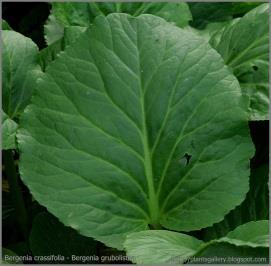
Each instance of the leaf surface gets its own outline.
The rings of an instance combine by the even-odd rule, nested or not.
[[[242,96],[238,82],[225,66],[220,56],[200,37],[170,24],[160,18],[150,15],[142,15],[136,18],[123,14],[112,14],[107,17],[98,17],[93,26],[49,65],[40,81],[33,102],[23,117],[18,139],[22,154],[20,170],[23,179],[37,200],[64,223],[78,230],[84,235],[93,237],[111,246],[120,248],[127,233],[143,230],[161,225],[169,229],[187,231],[203,228],[223,219],[224,215],[243,200],[248,189],[249,161],[254,151],[247,127],[246,98]]]
[[[54,15],[55,14],[50,14],[46,23],[44,26],[44,34],[47,45],[49,45],[53,44],[57,41],[62,38],[64,33],[64,29],[63,25],[60,22],[59,23]]]
[[[172,263],[179,264],[185,261],[189,257],[195,254],[200,247],[203,243],[203,242],[193,237],[184,234],[163,230],[150,230],[129,234],[124,244],[128,257],[134,262],[138,264],[149,264],[168,263]]]
[[[2,19],[2,30],[12,30],[12,29],[6,20]]]
[[[221,37],[219,41],[210,39],[210,42],[215,49],[221,54],[224,59],[226,64],[232,68],[235,75],[238,79],[242,88],[243,93],[249,96],[250,100],[250,105],[249,110],[250,116],[250,120],[264,120],[268,119],[269,107],[269,14],[268,10],[270,5],[266,3],[261,5],[249,12],[237,22],[225,27],[221,34]]]
[[[45,36],[47,44],[51,44],[55,41],[59,40],[64,34],[64,27],[74,26],[87,27],[92,23],[96,16],[100,15],[105,16],[111,13],[127,13],[136,16],[146,13],[156,15],[165,19],[181,27],[188,25],[188,23],[192,18],[188,5],[185,3],[155,3],[151,2],[133,3],[95,3],[96,2],[88,3],[52,3],[52,12],[45,27]]]
[[[194,27],[201,29],[205,28],[209,23],[216,22],[230,21],[234,17],[238,16],[238,17],[243,15],[252,9],[253,9],[262,3],[223,3],[219,2],[213,3],[203,3],[199,2],[195,3],[190,2],[189,5],[192,14],[193,20],[191,24]]]
[[[29,102],[35,87],[35,81],[40,69],[38,63],[38,48],[29,38],[25,37],[19,33],[12,31],[8,31],[4,30],[2,33],[3,47],[3,92],[2,90],[3,109],[10,119],[18,116]]]
[[[9,118],[8,117],[5,113],[2,113],[2,149],[6,150],[7,149],[15,149],[16,147],[16,133],[18,126],[16,122]]]
[[[269,169],[268,165],[262,165],[262,166],[252,170],[250,178],[250,189],[246,196],[246,198],[239,207],[238,206],[228,214],[225,217],[221,222],[210,227],[202,229],[202,236],[205,241],[225,236],[228,232],[232,230],[237,226],[251,221],[262,220],[268,219],[269,215],[269,198],[268,179]]]
[[[259,221],[252,221],[245,224],[239,226],[232,231],[230,232],[224,237],[218,240],[215,241],[220,242],[225,242],[238,246],[260,247],[269,247],[269,221],[267,220],[263,220]]]

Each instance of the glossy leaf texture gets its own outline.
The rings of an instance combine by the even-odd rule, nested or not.
[[[225,217],[220,223],[215,224],[211,227],[203,229],[201,233],[202,237],[205,241],[221,237],[225,235],[236,227],[242,224],[252,221],[263,220],[268,219],[269,215],[269,191],[268,187],[269,169],[268,165],[263,165],[255,169],[253,169],[250,178],[250,189],[246,196],[246,198],[242,204],[238,206],[228,214]]]
[[[35,85],[35,80],[37,79],[40,69],[38,63],[38,48],[30,39],[14,31],[9,31],[5,30],[2,31],[3,51],[3,85],[2,92],[3,110],[7,115],[11,119],[20,115],[25,107],[30,101]]]
[[[163,230],[149,230],[135,233],[128,235],[127,239],[124,244],[125,249],[129,258],[135,263],[140,264],[156,264],[161,263],[178,264],[182,263],[187,260],[190,256],[194,255],[197,251],[203,244],[203,242],[191,236],[179,233]]]
[[[266,3],[259,6],[249,12],[235,23],[231,24],[223,29],[220,40],[210,40],[210,42],[215,49],[221,54],[224,59],[226,64],[232,68],[234,74],[238,79],[242,88],[243,93],[248,95],[250,99],[250,105],[249,110],[250,116],[250,120],[267,120],[269,112],[269,14],[268,10],[270,5]]]
[[[58,40],[63,36],[65,27],[76,26],[87,27],[92,23],[96,16],[100,15],[105,16],[111,13],[127,13],[136,16],[146,13],[156,15],[165,19],[181,27],[188,25],[188,23],[192,18],[188,5],[185,3],[155,3],[151,2],[131,3],[127,2],[111,3],[94,3],[96,2],[88,3],[52,3],[52,12],[45,27],[45,37],[48,45]]]
[[[95,249],[96,245],[95,241],[90,238],[85,237],[80,235],[73,229],[69,227],[66,227],[54,217],[50,214],[43,212],[45,213],[40,213],[35,217],[30,235],[30,247],[32,252],[34,256],[47,256],[54,255],[56,256],[61,255],[66,259],[58,261],[58,263],[72,263],[72,259],[71,255],[78,256],[90,256],[95,254]],[[51,262],[57,263],[56,261]]]
[[[222,258],[229,256],[241,256],[243,252],[248,256],[256,256],[255,252],[250,248],[256,248],[260,255],[266,254],[267,249],[269,246],[269,223],[266,219],[261,221],[251,222],[242,225],[229,232],[225,237],[205,243],[193,237],[179,233],[163,230],[152,230],[133,233],[128,236],[124,244],[128,256],[135,262],[139,264],[154,264],[163,263],[178,264],[186,262],[195,263],[196,260],[192,258],[206,258],[211,255],[211,257],[216,256],[221,263]],[[225,253],[221,252],[221,248],[225,248]]]
[[[247,125],[247,99],[242,95],[238,82],[227,68],[219,55],[197,35],[172,25],[160,18],[150,15],[142,15],[136,18],[125,14],[112,14],[106,17],[98,17],[93,26],[49,65],[39,83],[33,102],[25,112],[18,136],[19,145],[22,152],[20,171],[23,180],[30,189],[36,199],[65,224],[77,229],[81,234],[95,238],[109,246],[121,249],[124,238],[129,233],[162,226],[171,230],[188,231],[203,228],[222,220],[226,213],[242,202],[248,189],[249,161],[254,152]]]
[[[7,149],[15,149],[16,147],[16,133],[18,126],[16,122],[9,118],[8,117],[5,113],[2,113],[2,149],[6,150]]]

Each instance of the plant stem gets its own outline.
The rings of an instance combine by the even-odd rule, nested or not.
[[[3,153],[3,160],[5,167],[5,172],[8,179],[11,195],[16,215],[16,219],[21,231],[23,235],[26,240],[28,239],[28,223],[27,214],[25,206],[23,197],[18,181],[18,176],[15,165],[12,150],[4,150]]]

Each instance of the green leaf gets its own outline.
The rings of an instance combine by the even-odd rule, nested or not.
[[[128,256],[134,263],[141,264],[175,263],[178,262],[178,264],[184,262],[188,258],[196,253],[196,252],[201,246],[203,242],[193,237],[184,234],[163,230],[151,230],[134,233],[128,235],[127,240],[123,243]]]
[[[5,248],[2,248],[2,263],[0,264],[23,264],[23,263],[20,259],[18,255],[17,257],[17,254],[10,250]]]
[[[16,147],[16,135],[17,127],[18,127],[17,123],[9,118],[8,117],[3,111],[2,114],[2,149],[6,150],[7,149],[15,149]]]
[[[216,259],[216,262],[229,262],[231,257],[243,257],[244,255],[254,257],[264,257],[266,260],[266,253],[263,248],[267,248],[269,245],[269,225],[267,220],[263,221],[249,222],[238,227],[225,237],[205,243],[193,237],[179,233],[163,230],[155,230],[145,231],[129,234],[124,244],[124,246],[127,252],[128,257],[134,262],[138,264],[147,264],[170,263],[179,264],[185,262],[193,263],[197,262],[206,263],[208,259]],[[206,261],[200,260],[197,261],[197,258],[206,259]],[[256,253],[252,248],[258,248]],[[220,249],[224,248],[224,252]]]
[[[210,41],[212,45],[222,56],[226,64],[232,68],[235,75],[238,78],[244,94],[248,95],[250,99],[250,106],[249,108],[250,120],[268,120],[269,108],[269,11],[268,13],[269,4],[263,4],[249,12],[236,23],[230,25],[223,30],[220,40]]]
[[[87,27],[75,26],[72,26],[64,28],[64,35],[63,39],[64,43],[64,47],[66,47],[77,41],[81,34],[86,31]]]
[[[166,21],[171,22],[180,27],[182,27],[187,26],[189,21],[193,19],[188,6],[187,3],[154,3],[150,2],[148,3],[142,3],[141,5],[134,13],[130,11],[129,10],[125,12],[135,15],[133,16],[138,15],[146,13],[155,15],[165,19]]]
[[[252,221],[245,224],[241,225],[232,231],[227,234],[228,235],[220,239],[216,240],[218,242],[225,242],[238,246],[260,247],[269,247],[269,221],[267,220],[264,220],[260,221]]]
[[[30,248],[34,256],[48,256],[53,255],[57,256],[59,255],[64,257],[64,260],[56,261],[50,261],[57,264],[57,262],[64,263],[72,263],[72,255],[77,256],[90,256],[95,254],[95,248],[96,244],[94,240],[80,235],[74,230],[72,228],[66,227],[61,223],[53,216],[48,213],[44,212],[39,214],[38,214],[34,220],[32,229],[30,235]]]
[[[44,71],[50,62],[54,61],[62,50],[64,49],[63,38],[60,39],[51,44],[47,47],[43,49],[39,52],[39,60],[41,68]]]
[[[3,108],[4,112],[12,119],[20,114],[29,102],[35,87],[35,80],[37,79],[40,69],[38,63],[38,48],[30,39],[14,31],[6,31],[2,31],[3,49],[3,92],[2,90]]]
[[[243,224],[236,228],[225,236],[219,239],[215,239],[207,243],[200,248],[195,255],[196,258],[204,259],[206,260],[211,258],[219,259],[212,262],[229,263],[268,263],[269,231],[269,220],[262,220],[260,221],[254,221]],[[261,257],[261,261],[256,259]],[[191,260],[189,261],[193,263],[195,261]],[[205,262],[201,260],[202,263]]]
[[[106,17],[98,17],[88,31],[84,33],[49,65],[41,79],[32,105],[26,111],[21,122],[18,140],[22,155],[20,162],[20,170],[22,178],[37,200],[65,224],[79,230],[81,234],[93,237],[106,244],[121,249],[125,236],[129,233],[162,226],[171,230],[188,231],[203,228],[222,220],[226,213],[242,202],[248,189],[249,160],[255,152],[248,131],[246,110],[248,102],[242,95],[238,82],[225,66],[222,59],[206,42],[189,31],[183,30],[168,23],[161,18],[150,15],[143,15],[136,18],[123,14],[112,14]]]
[[[86,27],[72,26],[70,26],[63,29],[63,37],[60,39],[49,45],[45,48],[40,51],[39,54],[40,65],[43,71],[44,71],[49,63],[55,60],[61,51],[62,51],[69,45],[76,41],[82,32],[83,33],[86,29]]]
[[[185,3],[151,3],[153,2],[145,3],[93,3],[95,2],[89,3],[58,3],[52,3],[52,12],[45,27],[45,37],[48,45],[49,45],[63,37],[65,27],[74,26],[87,27],[92,23],[96,16],[102,15],[104,16],[113,13],[127,13],[136,16],[146,13],[156,15],[165,19],[181,27],[188,25],[188,23],[192,18],[188,5]]]
[[[98,5],[94,3],[86,3],[88,2],[82,3],[71,2],[63,3],[59,2],[55,2],[53,3],[52,4],[52,13],[62,26],[80,26],[82,27],[89,26],[95,17],[91,11],[91,5]]]
[[[6,22],[3,18],[2,21],[2,30],[12,30],[12,29],[8,23],[7,24],[7,20]]]
[[[60,22],[59,23],[54,15],[55,14],[50,14],[48,19],[45,25],[44,26],[44,32],[45,38],[47,45],[50,45],[56,42],[62,38],[64,33],[64,29],[63,25]]]
[[[221,237],[226,235],[229,231],[233,230],[236,226],[252,221],[268,219],[269,215],[269,191],[268,187],[269,169],[268,165],[264,165],[253,170],[250,179],[250,189],[248,193],[244,202],[239,206],[238,206],[228,214],[225,217],[219,224],[215,224],[211,227],[203,229],[202,236],[204,240],[208,240]]]
[[[218,22],[229,21],[233,19],[233,17],[240,16],[244,15],[247,12],[261,4],[262,3],[218,3],[220,2],[214,3],[200,3],[202,2],[194,3],[189,2],[189,6],[192,14],[193,20],[191,24],[194,27],[201,29],[205,28],[207,24],[214,22]]]

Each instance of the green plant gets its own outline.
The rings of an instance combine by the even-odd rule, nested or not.
[[[64,236],[55,239],[57,244],[66,246],[65,254],[75,252],[83,255],[82,241],[91,247],[97,248],[92,238],[110,247],[126,251],[136,263],[187,262],[190,257],[223,256],[218,249],[228,249],[228,256],[248,255],[268,258],[268,194],[266,165],[258,165],[256,170],[249,165],[255,151],[248,125],[249,121],[268,120],[268,36],[268,4],[222,4],[228,7],[222,10],[221,6],[208,4],[210,8],[225,15],[205,19],[200,5],[181,3],[53,3],[51,13],[45,27],[45,36],[48,46],[40,51],[31,40],[11,29],[5,21],[3,35],[3,147],[6,151],[7,165],[12,165],[12,149],[16,150],[20,157],[19,167],[20,177],[29,189],[34,199],[69,228],[65,227],[46,214],[38,214],[31,231],[29,248],[33,254],[49,254],[53,249],[39,244],[43,235],[38,233],[44,219],[52,222],[52,231],[57,231]],[[18,182],[12,182],[16,188],[13,202],[17,211],[25,209]],[[27,240],[27,211],[23,211],[25,218],[18,221]],[[65,236],[72,238],[79,245],[70,246],[64,243]],[[6,174],[13,180],[18,179],[15,168]],[[255,204],[258,200],[266,205],[261,213]],[[243,217],[245,207],[252,211]],[[84,236],[78,235],[72,228]],[[258,181],[255,176],[264,180]]]

